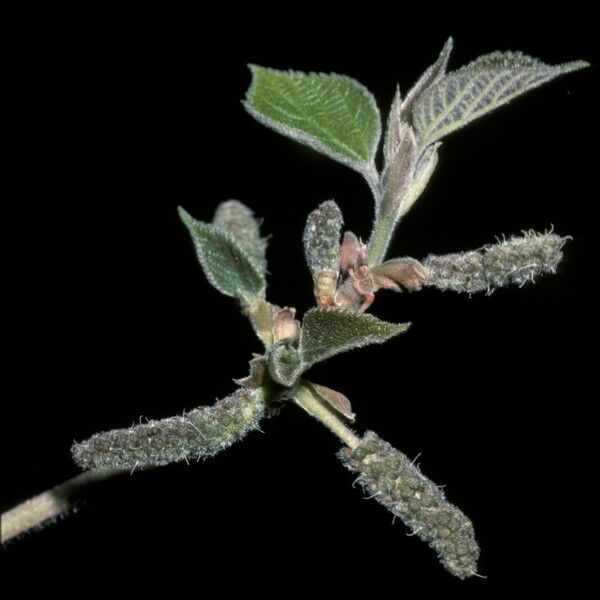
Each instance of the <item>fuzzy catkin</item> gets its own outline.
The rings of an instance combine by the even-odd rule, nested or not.
[[[260,234],[259,223],[250,209],[242,203],[236,200],[229,200],[219,204],[216,210],[212,223],[230,232],[250,256],[261,271],[266,271],[266,248],[267,244],[265,239],[261,238]]]
[[[422,262],[428,271],[428,285],[444,290],[466,293],[486,292],[491,293],[498,288],[513,284],[521,286],[528,282],[533,282],[536,276],[546,273],[554,273],[562,257],[562,249],[568,238],[551,233],[538,233],[530,231],[502,242],[484,247],[480,250],[440,256],[430,255]]]
[[[349,470],[359,474],[358,480],[366,491],[401,520],[420,538],[428,543],[436,551],[443,566],[452,574],[462,579],[476,574],[479,551],[471,521],[456,507],[447,501],[442,490],[422,474],[409,458],[390,445],[373,432],[369,431],[365,434],[360,443],[355,449],[345,448],[338,453],[338,457]]]
[[[332,199],[322,203],[308,215],[303,237],[304,248],[306,260],[313,277],[323,271],[329,271],[337,273],[339,266],[340,238],[343,219],[340,209]]]
[[[265,413],[265,402],[262,390],[240,389],[213,405],[195,409],[183,415],[133,426],[127,429],[119,429],[98,433],[82,443],[75,443],[72,447],[72,456],[77,465],[84,469],[95,469],[105,467],[116,469],[129,469],[159,466],[183,460],[211,457],[244,437],[250,431],[256,429]]]

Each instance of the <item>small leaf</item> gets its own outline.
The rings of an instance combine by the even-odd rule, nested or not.
[[[265,275],[267,266],[265,252],[266,254],[266,240],[260,237],[260,232],[259,223],[250,209],[242,203],[236,200],[229,200],[219,204],[215,212],[213,219],[213,224],[230,232],[253,261],[263,275]]]
[[[402,122],[400,109],[402,104],[402,100],[399,87],[397,86],[396,91],[390,110],[388,117],[384,142],[384,158],[386,164],[393,158],[400,143],[401,125]]]
[[[554,66],[545,64],[538,60],[518,52],[495,52],[479,58],[458,70],[450,73],[432,85],[421,94],[415,102],[412,113],[414,127],[422,146],[426,146],[483,115],[505,104],[514,98],[559,76],[589,66],[585,61],[577,61]]]
[[[380,117],[374,97],[363,85],[348,77],[335,74],[305,73],[294,71],[280,71],[250,64],[253,79],[244,103],[247,111],[261,123],[290,138],[305,144],[364,174],[372,167],[381,132]]]
[[[196,220],[180,207],[179,212],[180,217],[190,232],[197,252],[198,258],[208,280],[217,290],[226,295],[237,298],[247,303],[252,303],[264,295],[266,285],[264,277],[246,252],[231,233],[219,227]]]
[[[396,324],[384,322],[369,314],[361,313],[330,307],[318,307],[308,311],[303,320],[300,342],[300,351],[306,368],[335,355],[351,349],[377,343],[382,343],[408,329],[409,323]]]
[[[414,104],[419,96],[434,83],[440,80],[445,74],[448,62],[453,46],[453,41],[450,36],[446,42],[438,58],[421,76],[408,93],[401,105],[398,112],[398,118],[404,121],[408,121]]]

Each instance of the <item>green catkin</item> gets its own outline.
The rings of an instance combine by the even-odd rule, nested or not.
[[[489,294],[498,288],[513,284],[521,286],[528,282],[533,282],[537,276],[547,273],[554,273],[562,257],[562,248],[569,238],[550,233],[543,234],[530,231],[497,244],[488,245],[479,250],[441,256],[429,255],[423,263],[428,272],[428,285],[444,290],[467,293],[485,292]]]
[[[373,432],[368,431],[355,449],[344,448],[337,455],[349,470],[359,474],[358,480],[366,491],[401,520],[420,538],[428,543],[436,551],[443,566],[452,574],[462,579],[476,575],[479,550],[471,521],[456,507],[447,501],[442,490],[422,474],[418,468],[411,460]]]
[[[250,431],[258,428],[261,419],[265,413],[264,391],[241,388],[213,405],[195,409],[183,415],[133,426],[127,429],[119,429],[98,433],[82,443],[75,443],[72,447],[73,460],[83,469],[95,469],[105,467],[116,469],[132,469],[159,466],[183,460],[206,458],[214,455],[242,438]]]
[[[251,210],[242,203],[236,200],[229,200],[219,204],[215,212],[213,219],[213,224],[230,232],[251,257],[263,273],[266,269],[266,240],[260,237],[259,224]]]

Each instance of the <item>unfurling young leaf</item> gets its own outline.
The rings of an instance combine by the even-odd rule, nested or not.
[[[585,61],[576,61],[555,66],[549,65],[519,52],[496,52],[483,56],[456,71],[449,73],[425,90],[415,101],[412,111],[412,122],[422,148],[441,138],[481,116],[505,104],[514,98],[559,76],[589,66]]]
[[[394,156],[402,138],[402,132],[403,126],[410,125],[411,113],[414,102],[427,88],[445,75],[447,65],[453,45],[453,38],[448,38],[438,58],[421,76],[408,93],[405,99],[402,99],[398,86],[389,114],[384,144],[384,155],[387,166]]]
[[[406,331],[411,324],[407,323],[395,324],[382,321],[372,315],[330,307],[317,307],[308,311],[303,320],[300,341],[300,351],[305,368],[351,349],[377,343],[382,343],[397,335]]]
[[[264,276],[267,268],[266,257],[266,240],[260,237],[260,226],[253,213],[249,208],[242,203],[236,200],[229,200],[219,204],[215,212],[213,219],[213,224],[222,228],[230,232],[246,252],[248,256],[255,264]]]
[[[318,208],[311,212],[307,219],[303,237],[304,251],[306,260],[313,279],[315,297],[318,304],[332,304],[338,281],[340,262],[340,238],[343,221],[342,213],[336,203],[332,199],[320,204]]]
[[[433,84],[437,82],[445,75],[448,62],[453,46],[453,41],[450,36],[446,42],[436,61],[423,73],[419,79],[410,90],[402,102],[398,112],[401,120],[409,122],[412,109],[415,102],[420,95]]]
[[[415,166],[418,154],[417,143],[412,128],[408,125],[401,123],[398,147],[393,157],[387,163],[384,171],[382,180],[384,192],[378,210],[378,218],[395,219],[399,217],[404,201],[412,188]]]
[[[403,122],[401,116],[401,110],[402,100],[399,86],[397,86],[394,98],[390,110],[387,121],[386,130],[384,141],[383,153],[386,166],[394,156],[400,143],[402,134],[401,129]]]
[[[394,154],[386,163],[381,182],[381,195],[376,198],[375,220],[368,246],[368,264],[372,267],[378,265],[384,258],[395,228],[402,213],[403,207],[407,200],[413,202],[411,195],[414,185],[415,170],[419,153],[419,148],[412,127],[401,121],[399,128],[398,145]]]
[[[261,123],[288,137],[305,144],[358,171],[364,175],[372,171],[381,131],[380,116],[374,97],[362,84],[348,77],[335,74],[305,73],[294,71],[283,71],[251,65],[252,79],[244,104],[247,111]]]
[[[233,234],[223,228],[196,220],[180,206],[179,211],[180,217],[190,232],[201,265],[209,282],[223,294],[237,298],[246,304],[253,304],[258,299],[263,297],[266,284],[264,276],[255,263],[253,259],[236,239]]]

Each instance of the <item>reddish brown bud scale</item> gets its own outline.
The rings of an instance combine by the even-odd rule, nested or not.
[[[375,282],[376,289],[384,288],[399,291],[405,290],[410,291],[419,291],[423,285],[427,285],[428,277],[428,271],[420,262],[412,258],[405,257],[389,260],[373,268],[371,273]]]
[[[296,308],[285,307],[278,310],[275,315],[273,329],[273,339],[275,343],[282,340],[286,339],[294,342],[298,341],[300,335],[301,325],[300,321],[295,320]]]

